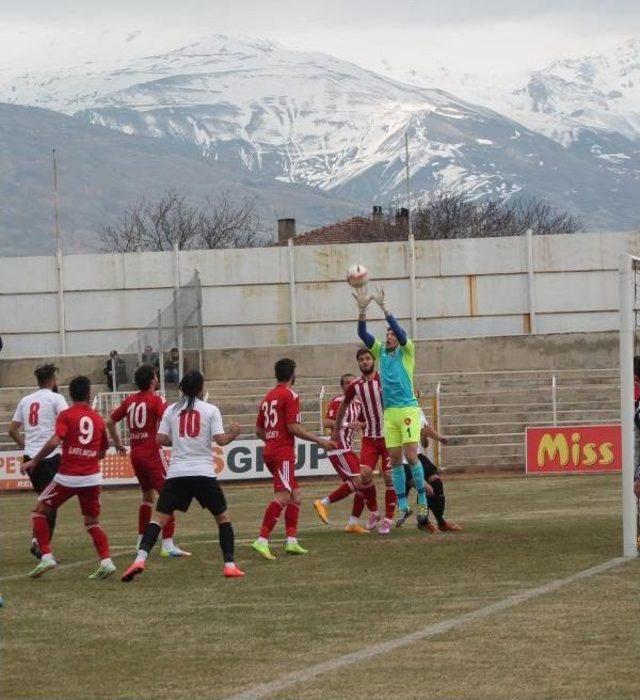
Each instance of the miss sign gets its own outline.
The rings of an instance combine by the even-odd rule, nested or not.
[[[622,461],[621,429],[619,425],[606,425],[584,426],[575,426],[526,428],[526,473],[600,473],[621,471]]]

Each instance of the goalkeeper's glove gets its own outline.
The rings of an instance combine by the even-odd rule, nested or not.
[[[363,321],[366,317],[366,310],[372,299],[371,295],[366,293],[362,287],[352,294],[357,304],[359,312],[359,319]]]
[[[389,310],[386,301],[384,288],[380,287],[376,287],[376,293],[372,295],[373,299],[380,308],[385,316],[385,317],[389,315]]]

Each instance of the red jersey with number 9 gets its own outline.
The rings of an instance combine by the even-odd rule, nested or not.
[[[255,427],[264,429],[265,435],[265,442],[264,455],[268,458],[281,457],[295,460],[295,437],[287,428],[287,424],[301,422],[299,399],[298,395],[288,386],[284,384],[279,384],[268,392],[260,404]]]
[[[100,415],[86,404],[78,403],[60,413],[57,417],[55,434],[63,440],[61,465],[57,474],[75,477],[83,477],[100,473],[99,455],[108,449],[108,439],[104,421]],[[60,483],[67,483],[61,480]]]
[[[158,453],[156,439],[159,423],[167,406],[162,396],[151,391],[141,391],[126,397],[123,401],[111,414],[111,418],[114,422],[118,422],[125,418],[129,429],[131,451]]]

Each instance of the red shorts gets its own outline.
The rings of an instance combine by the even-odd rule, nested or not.
[[[352,481],[353,477],[360,474],[360,461],[355,452],[351,451],[341,453],[331,454],[328,455],[330,462],[336,471],[339,477],[344,481]]]
[[[367,466],[372,470],[376,468],[379,459],[381,459],[381,467],[382,471],[387,471],[391,467],[389,454],[385,442],[384,438],[377,438],[363,437],[361,447],[360,462],[363,466]]]
[[[61,505],[74,496],[78,497],[82,514],[90,517],[97,518],[100,513],[100,486],[70,487],[64,486],[52,480],[49,485],[43,490],[37,500],[54,509],[58,509]]]
[[[295,458],[292,454],[289,458],[275,457],[264,458],[265,465],[273,477],[274,492],[292,491],[299,487],[295,475]]]
[[[144,451],[132,450],[130,456],[132,466],[142,491],[154,490],[160,492],[165,481],[167,468],[165,457],[163,451],[159,449],[152,451]]]

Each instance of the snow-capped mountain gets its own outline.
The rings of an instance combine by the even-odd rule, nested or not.
[[[477,196],[522,194],[546,199],[554,205],[581,215],[589,227],[627,227],[634,220],[638,171],[614,155],[628,152],[631,132],[609,131],[610,142],[567,141],[551,130],[541,133],[540,120],[513,119],[436,89],[403,83],[324,54],[292,51],[267,41],[241,40],[217,35],[176,50],[134,60],[123,60],[116,67],[98,68],[92,65],[0,84],[0,99],[59,110],[87,121],[128,133],[196,144],[205,156],[219,161],[238,163],[260,177],[308,185],[367,204],[383,204],[404,196],[404,134],[409,132],[411,151],[411,188],[416,197],[445,185]],[[557,67],[537,83],[548,87],[517,88],[509,95],[513,116],[533,114],[562,122],[571,101],[558,81],[568,79],[567,70],[583,75],[574,102],[588,81],[589,69],[576,67]]]

